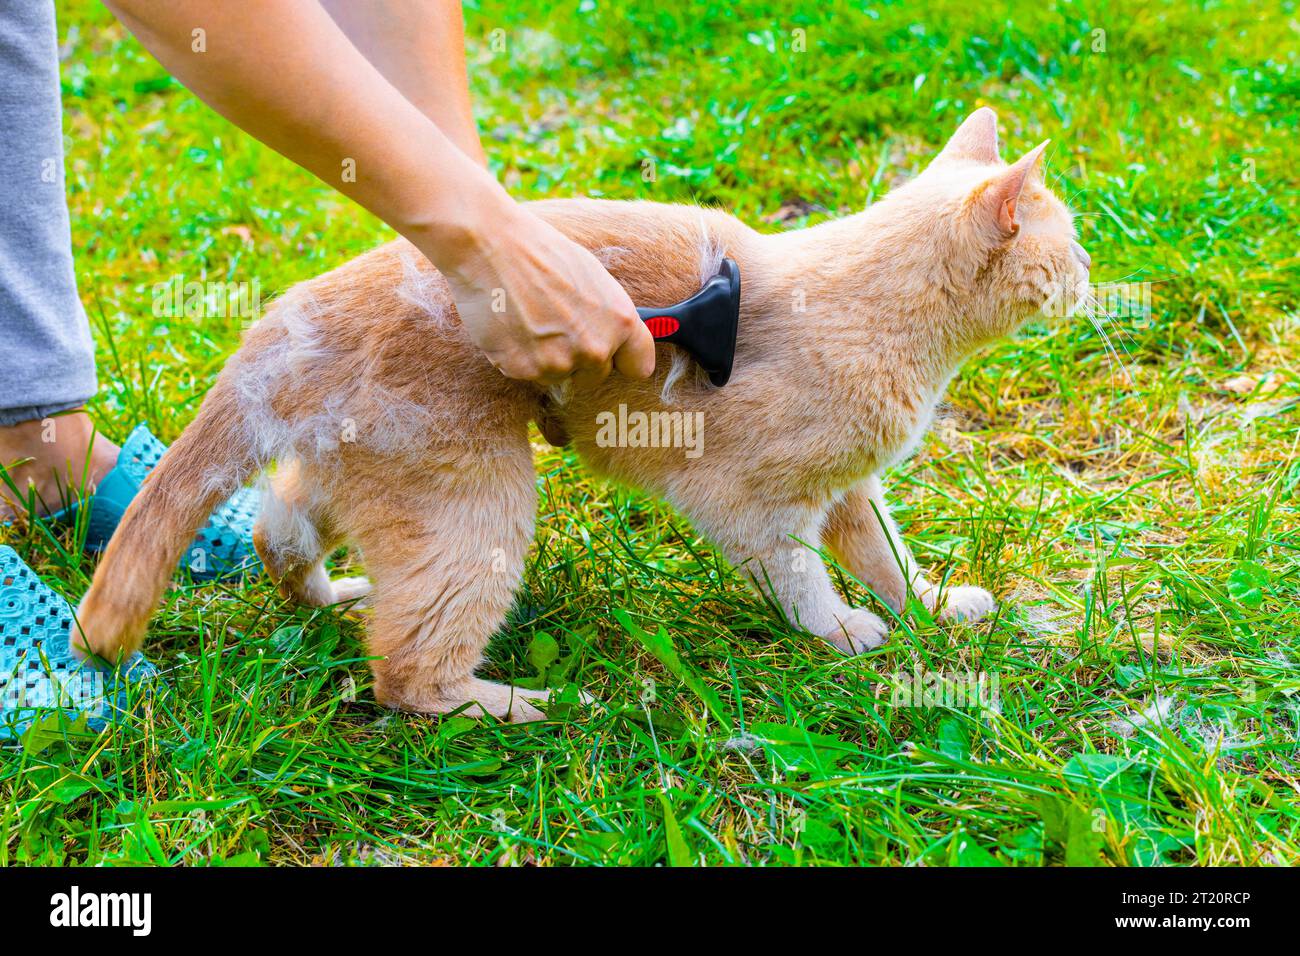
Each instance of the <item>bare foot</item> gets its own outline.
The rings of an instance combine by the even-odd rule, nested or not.
[[[0,521],[28,514],[27,496],[34,495],[36,514],[43,515],[57,511],[83,494],[90,494],[98,483],[116,464],[119,448],[101,435],[97,435],[88,415],[83,411],[75,411],[0,428],[0,468],[6,469],[9,481],[0,478]],[[23,497],[16,501],[9,480]]]

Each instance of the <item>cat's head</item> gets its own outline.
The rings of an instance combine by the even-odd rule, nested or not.
[[[1088,294],[1090,258],[1076,239],[1072,213],[1046,186],[1041,170],[1046,141],[1009,164],[1000,157],[996,116],[990,108],[981,108],[969,116],[923,173],[902,189],[916,226],[929,233],[932,249],[942,252],[949,290],[962,302],[964,320],[975,325],[967,330],[975,340],[1004,336],[1035,315],[1059,316],[1072,314]]]

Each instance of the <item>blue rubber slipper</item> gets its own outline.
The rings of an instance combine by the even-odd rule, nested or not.
[[[48,516],[45,520],[57,524],[73,524],[81,508],[89,507],[85,550],[94,554],[105,548],[148,473],[158,464],[167,448],[142,424],[135,428],[122,446],[116,466],[100,481],[93,496]],[[241,488],[232,498],[215,510],[181,561],[180,567],[189,570],[196,581],[233,577],[260,569],[260,563],[252,544],[253,527],[260,508],[260,494],[252,488]]]
[[[128,716],[132,705],[144,699],[157,682],[157,670],[138,653],[114,671],[76,658],[69,645],[74,613],[66,600],[46,586],[10,547],[0,546],[0,741],[16,739],[34,723],[62,710],[72,721],[84,714],[89,728],[98,731]]]

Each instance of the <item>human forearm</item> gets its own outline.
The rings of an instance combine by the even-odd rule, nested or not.
[[[490,176],[451,142],[426,115],[400,94],[356,48],[319,4],[308,0],[107,0],[107,5],[182,83],[237,125],[349,196],[411,239],[445,272],[455,273],[472,254],[483,224],[508,213],[513,204]]]
[[[323,6],[360,51],[406,99],[428,116],[446,136],[471,158],[483,165],[485,158],[471,109],[465,60],[464,23],[460,0],[320,0]]]

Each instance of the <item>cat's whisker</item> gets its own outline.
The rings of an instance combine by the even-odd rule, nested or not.
[[[1112,400],[1116,397],[1116,367],[1121,365],[1118,356],[1105,333],[1095,319],[1090,317],[1090,321],[1102,342],[1108,365],[1108,383]]]
[[[1113,360],[1114,364],[1118,364],[1123,373],[1126,384],[1131,388],[1135,383],[1130,367],[1132,356],[1121,339],[1119,344],[1124,353],[1124,358],[1121,357],[1098,314],[1107,319],[1114,319],[1111,315],[1101,308],[1095,296],[1090,294],[1088,312],[1089,320],[1098,333]]]
[[[1096,283],[1099,285],[1112,285],[1122,283],[1134,278],[1140,275],[1142,270],[1139,269],[1122,276],[1115,278],[1104,283]]]
[[[1091,291],[1081,304],[1079,311],[1084,314],[1102,341],[1104,351],[1107,359],[1111,391],[1114,398],[1115,384],[1115,370],[1117,365],[1122,370],[1129,386],[1133,385],[1133,380],[1128,368],[1119,355],[1106,331],[1097,318],[1098,303]]]
[[[1094,316],[1100,315],[1109,327],[1115,330],[1118,336],[1120,345],[1124,352],[1129,364],[1133,364],[1134,360],[1125,342],[1126,337],[1131,342],[1134,348],[1139,347],[1137,343],[1117,322],[1117,316],[1103,308],[1095,293],[1089,292],[1093,307],[1092,311]]]
[[[1123,345],[1125,338],[1136,350],[1139,346],[1135,339],[1117,324],[1117,316],[1101,307],[1102,301],[1097,294],[1098,289],[1118,286],[1126,283],[1131,279],[1141,274],[1141,270],[1137,270],[1124,276],[1105,282],[1089,282],[1089,298],[1094,305],[1094,313],[1100,313],[1117,332]],[[1129,351],[1126,346],[1125,351]]]

